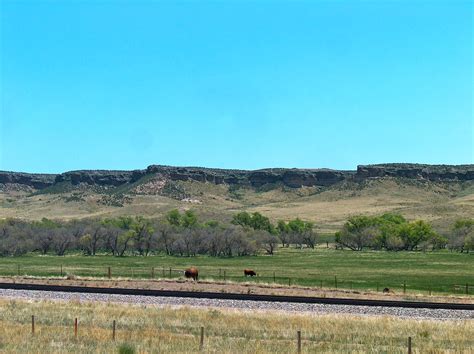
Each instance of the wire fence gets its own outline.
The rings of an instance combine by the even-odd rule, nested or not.
[[[411,336],[407,337],[385,336],[378,338],[371,338],[372,342],[383,347],[401,348],[405,347],[407,352],[411,354],[414,347],[414,343]],[[305,333],[301,330],[297,330],[294,334],[293,341],[294,352],[299,353],[305,352],[305,347],[309,347],[316,342],[323,341],[327,341],[331,339],[323,336],[319,338],[317,335]],[[186,334],[187,337],[194,336],[195,340],[195,348],[189,348],[190,351],[202,351],[206,349],[206,345],[216,337],[219,333],[214,333],[206,339],[206,330],[204,326],[197,327],[190,333]],[[41,329],[50,326],[57,326],[58,324],[53,323],[49,320],[42,323],[35,315],[31,315],[31,330],[30,334],[32,337],[41,335]],[[109,338],[104,341],[116,342],[120,340],[119,333],[121,329],[116,319],[110,320]],[[65,326],[70,328],[71,337],[76,341],[81,339],[79,324],[79,318],[76,316],[70,324]],[[352,335],[351,342],[356,343],[357,339]],[[470,341],[460,343],[469,347]],[[179,335],[175,334],[174,339],[179,341]],[[126,329],[130,337],[130,329],[128,325]],[[292,339],[285,336],[285,340]],[[219,335],[223,337],[228,335],[224,334]],[[64,327],[64,319],[61,323]],[[27,319],[21,324],[24,325]],[[251,338],[257,340],[260,338]]]
[[[364,291],[405,294],[412,293],[419,293],[427,295],[443,294],[466,295],[473,295],[473,283],[429,284],[415,283],[405,280],[400,277],[375,280],[348,279],[337,275],[321,274],[307,274],[303,277],[292,275],[286,275],[279,271],[258,272],[256,276],[245,276],[243,271],[239,272],[223,268],[212,268],[206,267],[199,270],[199,281],[229,282],[242,283],[267,284],[285,286],[300,286],[323,289],[351,291]],[[95,278],[117,279],[124,278],[138,280],[147,280],[158,279],[175,280],[184,279],[184,269],[178,269],[163,266],[155,267],[106,267],[67,267],[63,266],[55,267],[48,266],[44,267],[39,266],[29,267],[18,265],[14,267],[1,267],[1,274],[5,276],[18,276],[63,277],[73,279],[77,276]]]

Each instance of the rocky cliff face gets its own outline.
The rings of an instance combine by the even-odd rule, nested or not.
[[[55,183],[65,182],[69,182],[74,185],[82,183],[91,185],[108,186],[118,186],[127,183],[131,183],[138,180],[140,178],[145,174],[145,170],[129,171],[120,171],[98,170],[81,170],[79,171],[72,171],[61,174],[55,176]]]
[[[239,185],[257,187],[269,184],[281,184],[293,188],[299,188],[303,186],[329,186],[343,180],[360,180],[371,178],[390,177],[416,179],[434,181],[465,181],[474,180],[474,165],[433,165],[411,164],[383,164],[379,165],[364,165],[358,166],[357,171],[344,171],[325,169],[266,169],[251,171],[243,170],[215,169],[195,167],[179,167],[152,165],[143,170],[123,171],[92,170],[72,171],[59,174],[32,174],[0,171],[0,185],[15,184],[23,185],[37,189],[43,189],[62,182],[69,182],[73,185],[83,184],[115,187],[136,182],[146,175],[155,175],[173,181],[189,181],[207,182],[217,184]]]
[[[50,186],[54,184],[57,175],[53,174],[33,174],[17,172],[0,171],[0,184],[14,184],[23,185],[37,189],[42,189]]]
[[[379,165],[374,165],[358,166],[357,171],[357,178],[363,178],[386,177],[394,177],[416,179],[423,179],[433,181],[461,181],[474,180],[474,165],[437,165],[415,164],[383,164]]]

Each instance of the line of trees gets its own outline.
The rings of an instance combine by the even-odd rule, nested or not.
[[[190,210],[183,212],[172,210],[162,219],[156,221],[139,216],[124,216],[99,220],[75,220],[63,222],[46,219],[31,222],[17,219],[8,219],[0,220],[0,256],[16,256],[31,252],[62,255],[72,251],[92,256],[102,252],[116,256],[133,255],[145,256],[161,253],[180,256],[194,256],[200,254],[225,257],[255,255],[261,253],[272,255],[278,247],[315,248],[318,242],[318,236],[313,223],[296,218],[287,222],[279,220],[274,226],[269,218],[259,213],[240,212],[234,216],[230,224],[225,224],[212,220],[201,223],[194,212]],[[474,219],[466,219],[458,220],[447,235],[441,235],[434,230],[430,224],[421,220],[408,222],[403,216],[396,214],[384,214],[380,216],[356,216],[349,218],[335,238],[337,248],[347,248],[354,250],[372,249],[393,251],[447,248],[454,251],[469,252],[474,250]]]
[[[391,251],[407,250],[411,251],[415,250],[442,249],[446,248],[462,252],[468,252],[474,250],[474,219],[466,219],[458,220],[453,226],[451,231],[446,235],[442,235],[435,231],[430,224],[422,220],[418,220],[409,222],[402,215],[386,213],[380,216],[356,216],[349,218],[340,231],[336,233],[336,242],[339,247],[344,247],[358,251],[365,249],[375,249],[379,250],[383,249]]]
[[[38,252],[42,254],[50,254],[63,255],[70,251],[81,252],[87,255],[93,256],[99,253],[107,253],[115,256],[134,255],[147,256],[151,254],[164,253],[168,255],[191,256],[202,254],[213,256],[238,256],[253,255],[263,252],[272,256],[280,241],[279,234],[285,240],[289,240],[286,234],[297,234],[293,221],[287,224],[291,226],[282,233],[270,223],[269,219],[258,213],[249,214],[245,213],[238,213],[230,225],[222,224],[213,220],[201,224],[195,213],[189,210],[182,213],[177,210],[171,210],[160,220],[153,220],[138,216],[124,216],[99,220],[75,220],[67,222],[56,221],[44,218],[40,221],[29,222],[17,219],[0,220],[0,256],[16,256],[31,252]],[[309,245],[314,248],[315,237]],[[298,240],[301,247],[306,240]]]

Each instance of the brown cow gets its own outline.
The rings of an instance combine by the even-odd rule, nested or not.
[[[248,276],[252,277],[257,275],[255,271],[251,269],[244,269],[244,276],[248,277]]]
[[[194,267],[189,267],[191,268],[186,269],[184,273],[185,277],[187,278],[191,278],[195,281],[199,280],[198,279],[198,269]]]

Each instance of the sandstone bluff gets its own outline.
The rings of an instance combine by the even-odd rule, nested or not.
[[[0,171],[0,185],[14,184],[27,186],[36,189],[43,189],[62,182],[68,182],[74,185],[82,184],[105,186],[118,186],[135,182],[148,175],[158,175],[171,180],[208,182],[216,184],[243,185],[255,187],[278,183],[293,188],[299,188],[303,186],[329,186],[344,180],[361,180],[370,178],[387,177],[393,177],[433,181],[474,181],[474,165],[435,165],[413,164],[380,164],[376,165],[359,165],[356,171],[349,171],[325,169],[291,169],[277,168],[254,170],[217,169],[196,167],[177,167],[157,165],[152,165],[143,170],[123,171],[97,170],[83,170],[66,172],[61,174],[37,174],[17,172]]]

